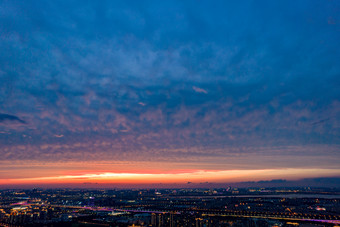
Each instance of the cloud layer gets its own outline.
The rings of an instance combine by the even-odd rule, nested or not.
[[[250,1],[246,3],[218,1],[214,3],[191,1],[147,1],[142,3],[106,1],[95,2],[71,1],[1,1],[0,6],[0,161],[57,161],[126,160],[176,163],[180,162],[205,163],[211,167],[220,162],[242,168],[248,165],[254,168],[254,164],[243,156],[255,157],[262,166],[272,167],[273,161],[280,166],[306,167],[314,162],[320,169],[339,164],[340,122],[340,42],[340,3],[336,1],[308,1],[295,2]],[[323,161],[316,163],[317,157],[323,157]]]

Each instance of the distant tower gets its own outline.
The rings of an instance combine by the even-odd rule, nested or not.
[[[164,225],[164,215],[160,213],[159,215],[158,213],[158,227],[163,227]]]
[[[151,225],[154,227],[158,226],[157,225],[157,217],[155,213],[152,213],[151,218]]]
[[[173,212],[170,212],[170,227],[174,227],[175,225],[174,226],[174,221],[173,218],[174,220],[173,215],[174,215]]]
[[[203,219],[201,218],[196,218],[196,227],[203,227]]]

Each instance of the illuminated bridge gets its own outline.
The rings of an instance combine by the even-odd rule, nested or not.
[[[181,210],[159,209],[140,209],[126,208],[104,207],[88,207],[80,206],[60,205],[56,205],[48,204],[48,206],[60,207],[72,209],[87,209],[95,211],[106,211],[111,212],[115,211],[119,212],[140,213],[163,213],[184,214],[199,214],[203,216],[218,217],[224,217],[247,218],[260,218],[290,221],[316,222],[321,223],[327,223],[340,225],[340,215],[329,215],[301,213],[297,213],[291,212],[287,213],[273,212],[264,212],[242,211],[229,210],[207,209],[187,209]],[[35,206],[43,204],[26,204],[24,205],[33,205]]]

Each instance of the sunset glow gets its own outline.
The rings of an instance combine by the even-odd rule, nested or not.
[[[304,177],[319,177],[336,176],[340,174],[340,170],[324,169],[266,169],[264,170],[243,170],[213,171],[195,170],[179,172],[180,173],[117,173],[113,172],[91,173],[76,175],[48,176],[50,177],[37,177],[14,179],[9,179],[1,180],[0,184],[67,184],[93,183],[106,184],[110,183],[127,184],[131,183],[138,184],[173,183],[178,183],[183,184],[188,182],[195,183],[203,183],[208,181],[216,183],[225,183],[256,180],[264,180],[277,179],[283,176],[290,180],[295,180]]]

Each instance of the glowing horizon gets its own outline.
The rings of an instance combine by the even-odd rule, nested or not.
[[[13,179],[0,179],[0,185],[31,184],[37,183],[42,184],[54,184],[59,183],[63,184],[88,183],[95,183],[99,184],[112,183],[128,184],[129,183],[139,184],[172,183],[177,183],[181,184],[189,182],[196,183],[200,183],[209,181],[211,183],[234,183],[246,181],[254,181],[280,179],[291,180],[297,180],[302,178],[321,177],[331,177],[340,175],[340,171],[335,169],[265,169],[261,170],[229,170],[225,171],[217,170],[213,171],[209,170],[193,170],[185,172],[173,173],[135,173],[123,172],[119,173],[115,172],[91,173],[76,175],[65,175],[42,177],[37,177]]]

